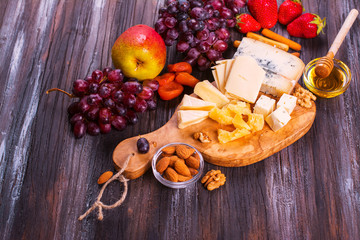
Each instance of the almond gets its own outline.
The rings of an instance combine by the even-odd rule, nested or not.
[[[175,146],[169,146],[164,148],[163,147],[162,152],[167,154],[172,155],[175,153]]]
[[[191,177],[191,174],[189,169],[183,161],[176,161],[175,164],[174,169],[175,167],[176,172],[182,175],[186,176]]]
[[[183,159],[186,159],[190,157],[195,151],[195,150],[187,146],[183,145],[177,145],[176,148],[176,152],[177,156]]]
[[[195,169],[190,167],[189,170],[192,176],[196,175],[197,173],[198,175],[198,171]]]
[[[200,161],[194,157],[192,156],[191,156],[185,160],[186,165],[189,167],[196,169],[198,169],[200,165]]]
[[[200,161],[200,158],[199,153],[198,155],[195,151],[194,154],[192,156],[196,158],[196,159]]]
[[[98,179],[97,182],[99,185],[103,184],[109,180],[113,175],[113,172],[111,171],[106,171],[108,172],[104,172]]]
[[[184,182],[189,180],[193,177],[185,176],[179,174],[178,177],[178,181],[180,182]]]
[[[161,158],[157,163],[156,165],[156,169],[161,175],[164,172],[169,165],[170,161],[170,157],[165,157]]]
[[[174,155],[170,157],[170,161],[169,166],[174,167],[175,166],[175,162],[179,160],[183,160],[181,159],[177,156]]]
[[[176,171],[170,167],[168,167],[165,171],[163,177],[168,180],[174,182],[178,182],[178,175]]]

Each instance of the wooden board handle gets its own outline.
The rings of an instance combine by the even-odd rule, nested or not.
[[[346,19],[336,37],[330,49],[329,48],[329,52],[332,52],[335,56],[344,39],[356,19],[358,15],[358,11],[356,9],[352,9]]]

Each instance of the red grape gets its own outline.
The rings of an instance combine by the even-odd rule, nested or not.
[[[122,104],[116,104],[113,110],[117,115],[123,116],[125,115],[127,111],[126,107]]]
[[[215,33],[218,37],[220,39],[225,41],[229,39],[230,37],[230,33],[228,29],[224,28],[221,28],[217,30],[216,29]]]
[[[187,56],[192,59],[197,59],[199,57],[200,53],[196,48],[192,48],[188,51]]]
[[[113,91],[111,95],[111,97],[115,103],[121,103],[123,99],[124,95],[124,93],[120,90],[116,90],[118,91]]]
[[[100,123],[106,124],[110,122],[111,115],[111,111],[107,108],[101,108],[99,111],[99,119]]]
[[[129,124],[134,125],[138,122],[138,118],[136,114],[134,114],[136,113],[130,110],[128,110],[126,114],[126,118],[129,123]]]
[[[137,144],[138,152],[144,154],[148,152],[150,147],[150,145],[147,139],[145,138],[139,138],[137,142]]]
[[[221,17],[226,19],[230,19],[234,17],[233,12],[229,9],[225,7],[224,7],[220,9],[220,15]]]
[[[128,108],[132,108],[134,105],[136,101],[136,100],[135,96],[133,94],[125,93],[124,96],[123,100],[123,104]]]
[[[222,40],[218,40],[213,46],[214,49],[219,52],[223,52],[228,48],[228,44],[224,41]]]
[[[157,91],[159,87],[159,82],[155,80],[146,80],[143,82],[143,86],[149,87],[153,90],[151,91]]]
[[[133,108],[136,112],[141,112],[141,113],[146,111],[147,109],[147,103],[144,99],[138,98],[137,98]]]
[[[110,109],[114,107],[115,107],[115,103],[111,98],[107,98],[103,100],[103,102],[104,106],[110,108]]]
[[[168,30],[166,36],[167,34],[167,38],[169,38],[173,40],[176,40],[177,39],[179,35],[178,31],[174,28]]]
[[[78,121],[74,124],[73,131],[74,135],[76,139],[82,138],[85,135],[86,131],[86,126],[84,122],[82,121]]]
[[[87,133],[92,136],[96,136],[100,134],[100,129],[99,125],[93,122],[88,122],[87,127]]]
[[[212,0],[210,4],[212,5],[215,10],[219,10],[223,5],[223,2],[219,0]]]
[[[206,55],[209,59],[211,61],[216,61],[218,60],[220,56],[219,52],[213,49],[210,49],[206,54]]]
[[[78,113],[74,115],[70,118],[70,124],[72,124],[72,125],[76,123],[78,121],[83,121],[84,119],[83,115],[80,113]]]
[[[142,84],[138,82],[134,81],[128,81],[124,83],[122,87],[122,91],[126,93],[135,94],[140,93],[142,90]]]
[[[178,6],[179,10],[183,12],[187,12],[188,11],[190,7],[190,3],[187,1],[179,1]]]
[[[166,25],[164,24],[164,20],[165,19],[161,18],[155,23],[155,28],[156,32],[158,32],[160,34],[164,33],[167,29]]]
[[[100,70],[95,70],[94,72],[93,70],[92,77],[93,81],[98,83],[102,80],[103,76],[103,72]]]
[[[174,28],[177,22],[177,20],[173,17],[166,17],[164,21],[165,26],[171,29],[172,28]]]
[[[188,30],[188,26],[186,20],[182,20],[184,21],[179,22],[178,27],[180,32],[183,33],[187,32]]]
[[[197,32],[197,36],[196,34],[197,39],[201,40],[202,41],[206,40],[209,36],[209,30],[205,28],[206,29],[204,29],[201,31]]]
[[[104,98],[108,98],[111,94],[111,92],[112,90],[108,84],[104,84],[100,85],[98,92],[100,97]]]
[[[127,125],[127,121],[125,117],[121,116],[116,116],[112,119],[111,124],[115,129],[119,130],[123,130],[125,129]]]
[[[112,68],[108,67],[107,67],[105,68],[104,68],[102,72],[103,72],[103,76],[106,76],[107,78],[108,74],[112,71]]]
[[[74,102],[70,104],[67,110],[68,110],[69,115],[71,116],[79,112],[80,111],[78,106],[79,102]]]
[[[205,53],[209,51],[211,46],[210,45],[210,44],[205,41],[202,41],[202,43],[201,41],[197,47],[197,50],[201,53]]]
[[[106,134],[110,132],[111,130],[111,125],[110,123],[104,124],[100,122],[99,121],[99,125],[100,131],[101,133]]]
[[[188,43],[183,41],[179,41],[176,46],[177,51],[180,52],[186,52],[189,48],[190,47]]]
[[[84,96],[80,101],[78,105],[80,112],[84,113],[90,109],[90,105],[88,104],[88,100],[89,96]]]
[[[93,82],[89,84],[89,88],[88,89],[89,93],[97,93],[99,88],[99,84],[94,82]]]
[[[142,99],[147,100],[153,97],[154,94],[153,90],[149,87],[144,86],[143,89],[143,91],[136,96],[140,97]]]
[[[78,79],[74,81],[73,85],[73,89],[77,92],[81,93],[85,93],[88,90],[89,84],[88,82],[82,79]]]
[[[86,118],[89,120],[94,121],[98,119],[99,113],[99,109],[100,111],[99,107],[95,107],[91,108],[87,113],[86,111]]]
[[[148,102],[147,100],[148,110],[155,110],[157,106],[157,105],[156,101],[152,98],[153,99],[149,99]]]
[[[99,94],[90,94],[87,99],[87,103],[91,105],[98,105],[103,100],[100,96]]]
[[[114,70],[110,72],[109,72],[108,76],[108,80],[111,82],[122,82],[124,78],[124,76],[121,70],[120,69],[116,69]]]

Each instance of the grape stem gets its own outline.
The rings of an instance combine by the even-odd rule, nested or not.
[[[100,84],[105,81],[108,79],[106,78],[108,77],[104,76],[99,83]]]
[[[65,91],[61,89],[55,88],[54,88],[47,90],[46,93],[47,94],[51,93],[49,92],[57,91],[61,92],[67,95],[71,98],[75,98],[76,96]]]

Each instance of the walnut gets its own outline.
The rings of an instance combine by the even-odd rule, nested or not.
[[[293,94],[296,98],[297,96],[297,103],[301,106],[307,108],[311,108],[312,104],[311,100],[315,101],[316,100],[316,96],[314,95],[309,91],[305,89],[300,86],[297,86]]]
[[[208,133],[202,132],[195,132],[193,136],[195,140],[198,140],[203,143],[207,143],[211,142],[211,138],[206,134]]]
[[[207,190],[211,191],[225,184],[226,178],[224,174],[222,174],[220,170],[212,170],[208,172],[207,172],[205,176],[202,178],[201,183],[203,183],[205,188],[207,188]]]

